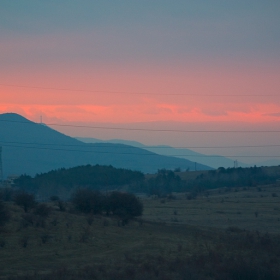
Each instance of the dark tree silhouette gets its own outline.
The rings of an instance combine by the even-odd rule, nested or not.
[[[0,203],[0,226],[4,226],[9,220],[10,219],[10,215],[8,210],[5,205],[1,200]]]
[[[34,214],[41,216],[43,218],[47,218],[50,214],[52,210],[50,207],[45,204],[41,203],[43,204],[38,204],[35,209]]]
[[[99,192],[88,189],[79,189],[72,195],[72,203],[75,205],[76,209],[84,213],[100,214],[105,213],[108,215],[112,214],[122,219],[126,223],[130,219],[134,217],[141,216],[143,209],[143,204],[138,200],[134,194],[129,193],[113,192],[109,195],[104,195]]]
[[[36,206],[36,202],[33,194],[29,194],[25,192],[20,192],[22,193],[17,194],[14,199],[15,203],[23,208],[25,212],[29,212],[28,211]]]
[[[113,214],[119,216],[122,220],[127,220],[134,217],[141,216],[143,211],[143,205],[135,195],[130,193],[112,192],[114,193],[111,193],[108,199],[109,199],[109,203],[108,203],[110,211]]]
[[[75,205],[76,209],[84,213],[90,213],[97,214],[101,213],[104,208],[104,201],[105,197],[100,194],[100,192],[91,190],[89,189],[79,189],[73,194],[72,199],[72,203]]]

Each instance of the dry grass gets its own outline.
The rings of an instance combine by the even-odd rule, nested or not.
[[[4,247],[0,249],[0,274],[2,277],[10,275],[19,275],[39,271],[42,273],[49,273],[58,268],[66,266],[72,269],[78,269],[86,265],[95,264],[109,264],[116,260],[124,260],[128,256],[143,256],[148,253],[154,255],[168,254],[168,257],[176,256],[178,249],[178,243],[182,244],[185,250],[193,251],[193,232],[197,230],[187,226],[182,226],[179,231],[175,231],[170,227],[158,224],[141,223],[137,221],[131,222],[126,227],[118,226],[118,220],[100,216],[94,216],[90,226],[86,216],[72,213],[53,211],[43,227],[34,225],[27,226],[21,216],[24,212],[18,207],[11,204],[12,220],[0,233],[0,238],[5,241]]]
[[[73,212],[68,205],[68,212],[62,212],[54,210],[44,223],[37,225],[28,224],[22,217],[24,213],[22,209],[10,203],[9,208],[12,214],[12,219],[0,232],[0,245],[3,240],[4,244],[0,249],[0,279],[7,279],[12,276],[19,280],[21,275],[46,275],[47,279],[73,279],[143,279],[139,275],[146,275],[144,279],[182,279],[179,275],[186,273],[186,267],[193,278],[188,279],[257,279],[246,277],[248,271],[253,274],[259,266],[265,272],[258,272],[258,275],[266,275],[267,271],[274,271],[275,275],[280,275],[279,269],[280,265],[279,252],[280,239],[274,233],[280,233],[280,186],[264,186],[260,189],[256,188],[232,190],[231,192],[214,190],[205,196],[200,196],[194,200],[187,200],[185,194],[176,194],[177,199],[173,200],[151,199],[145,199],[143,221],[139,220],[133,221],[125,226],[118,226],[118,220],[102,216],[87,216]],[[227,277],[216,278],[221,272],[234,275],[235,270],[239,278]],[[98,273],[99,278],[80,276],[87,271]],[[245,278],[242,278],[241,264],[244,264]],[[195,276],[198,271],[204,276],[199,278]],[[36,276],[25,279],[43,279]],[[109,275],[110,270],[117,278]],[[276,279],[267,277],[258,279]],[[261,232],[269,232],[268,236]],[[242,229],[255,230],[250,232]]]
[[[205,227],[226,228],[230,226],[234,226],[249,230],[257,230],[261,232],[280,233],[280,184],[274,185],[246,188],[234,188],[229,191],[229,189],[212,190],[197,197],[196,199],[188,200],[186,194],[175,194],[176,199],[172,200],[163,198],[152,198],[143,200],[144,204],[144,208],[143,219],[156,222],[160,222],[192,225]]]

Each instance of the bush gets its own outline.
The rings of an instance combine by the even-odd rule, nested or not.
[[[29,226],[37,227],[41,227],[44,228],[45,226],[45,217],[40,216],[32,213],[26,213],[22,215],[22,219],[21,223],[20,228],[27,228]]]
[[[109,197],[109,209],[111,213],[118,216],[122,219],[126,219],[126,220],[134,217],[141,216],[143,211],[143,204],[137,199],[135,195],[129,193],[113,192]]]
[[[59,200],[57,203],[59,208],[59,211],[64,212],[66,211],[66,209],[65,205],[63,201]]]
[[[20,192],[22,193],[17,194],[14,199],[16,204],[20,206],[24,209],[25,212],[27,212],[31,209],[35,207],[36,205],[35,199],[33,194],[29,194],[25,192]]]
[[[13,197],[14,192],[15,191],[10,188],[2,188],[4,189],[0,189],[0,200],[7,201],[11,201]]]
[[[4,226],[9,220],[10,218],[10,214],[7,208],[3,202],[1,200],[0,203],[0,226]]]
[[[60,201],[60,198],[58,196],[54,195],[50,197],[50,201],[55,202],[56,201]]]
[[[72,199],[72,203],[75,205],[76,209],[84,213],[100,214],[103,211],[105,203],[104,202],[104,196],[101,195],[98,191],[94,191],[89,189],[79,189],[73,194]]]
[[[38,204],[36,207],[34,212],[35,214],[40,216],[44,218],[47,218],[51,212],[51,208],[45,204]]]
[[[143,204],[137,199],[135,195],[129,193],[113,192],[108,196],[103,195],[99,192],[87,189],[79,189],[74,193],[72,198],[72,202],[75,206],[77,210],[87,214],[101,214],[105,211],[107,215],[111,214],[115,215],[119,217],[124,221],[128,221],[128,219],[142,215],[143,208]]]

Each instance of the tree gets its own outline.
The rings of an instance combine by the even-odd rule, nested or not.
[[[11,188],[1,188],[0,191],[0,200],[7,201],[11,201],[14,193],[14,190]]]
[[[73,194],[72,198],[72,202],[76,207],[76,209],[84,213],[88,213],[97,214],[101,213],[104,208],[104,196],[101,195],[100,192],[91,190],[89,189],[79,189]]]
[[[0,203],[0,226],[4,226],[6,223],[7,222],[9,221],[10,217],[9,211],[8,210],[5,205],[1,200]]]
[[[130,219],[134,217],[141,216],[143,211],[143,205],[136,197],[136,196],[130,193],[113,192],[109,195],[104,195],[99,192],[88,189],[78,189],[73,195],[72,199],[72,203],[75,205],[76,209],[84,213],[90,214],[101,214],[105,211],[107,215],[113,214],[121,218],[124,224]]]
[[[29,194],[25,192],[20,192],[22,193],[17,194],[14,199],[16,204],[20,206],[24,209],[25,212],[29,212],[28,211],[36,206],[36,202],[33,194]]]
[[[37,215],[41,216],[43,218],[47,218],[50,214],[52,209],[50,207],[45,204],[38,204],[35,209],[34,213]]]
[[[143,211],[143,205],[135,195],[130,193],[129,193],[114,192],[110,194],[108,203],[110,211],[113,214],[120,217],[123,221],[127,221],[132,218],[134,217],[141,216]]]

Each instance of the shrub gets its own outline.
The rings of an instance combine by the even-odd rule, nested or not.
[[[33,194],[29,194],[25,192],[20,192],[22,193],[17,194],[14,199],[16,204],[20,206],[24,209],[25,212],[27,212],[31,209],[35,207],[36,204],[35,199]]]
[[[23,236],[19,239],[19,241],[20,245],[24,248],[26,248],[28,245],[29,240],[29,236],[25,236],[27,235]]]
[[[104,207],[104,196],[101,195],[98,191],[94,191],[89,189],[79,189],[73,194],[72,199],[72,203],[75,205],[76,209],[84,213],[88,213],[97,214],[102,213],[102,211]]]
[[[58,196],[54,195],[50,197],[50,201],[56,202],[54,201],[59,201],[60,199]]]
[[[44,228],[45,226],[45,217],[39,216],[32,213],[26,213],[22,215],[21,228],[25,228],[29,226],[40,227]]]
[[[2,238],[0,238],[0,247],[3,248],[4,248],[6,244],[6,240]]]
[[[0,189],[0,200],[7,201],[11,201],[13,197],[14,192],[15,191],[10,188],[2,188],[4,189]]]
[[[113,214],[118,216],[123,219],[129,219],[134,217],[141,216],[143,211],[143,205],[135,195],[128,193],[114,192],[110,194],[109,199],[109,206],[110,212],[114,213]]]
[[[38,204],[36,207],[34,212],[35,214],[40,216],[44,218],[47,218],[51,212],[51,208],[45,204]]]
[[[4,226],[9,220],[10,218],[10,214],[5,204],[1,201],[0,202],[0,226]]]
[[[143,204],[137,199],[135,195],[129,193],[113,192],[108,196],[103,195],[99,192],[87,189],[79,189],[74,193],[72,198],[72,202],[75,206],[77,210],[87,214],[101,214],[105,211],[107,215],[111,214],[115,215],[121,218],[126,223],[130,219],[134,217],[141,216],[143,209]]]
[[[57,203],[59,208],[59,211],[64,212],[66,211],[66,209],[65,205],[63,201],[59,200]]]

